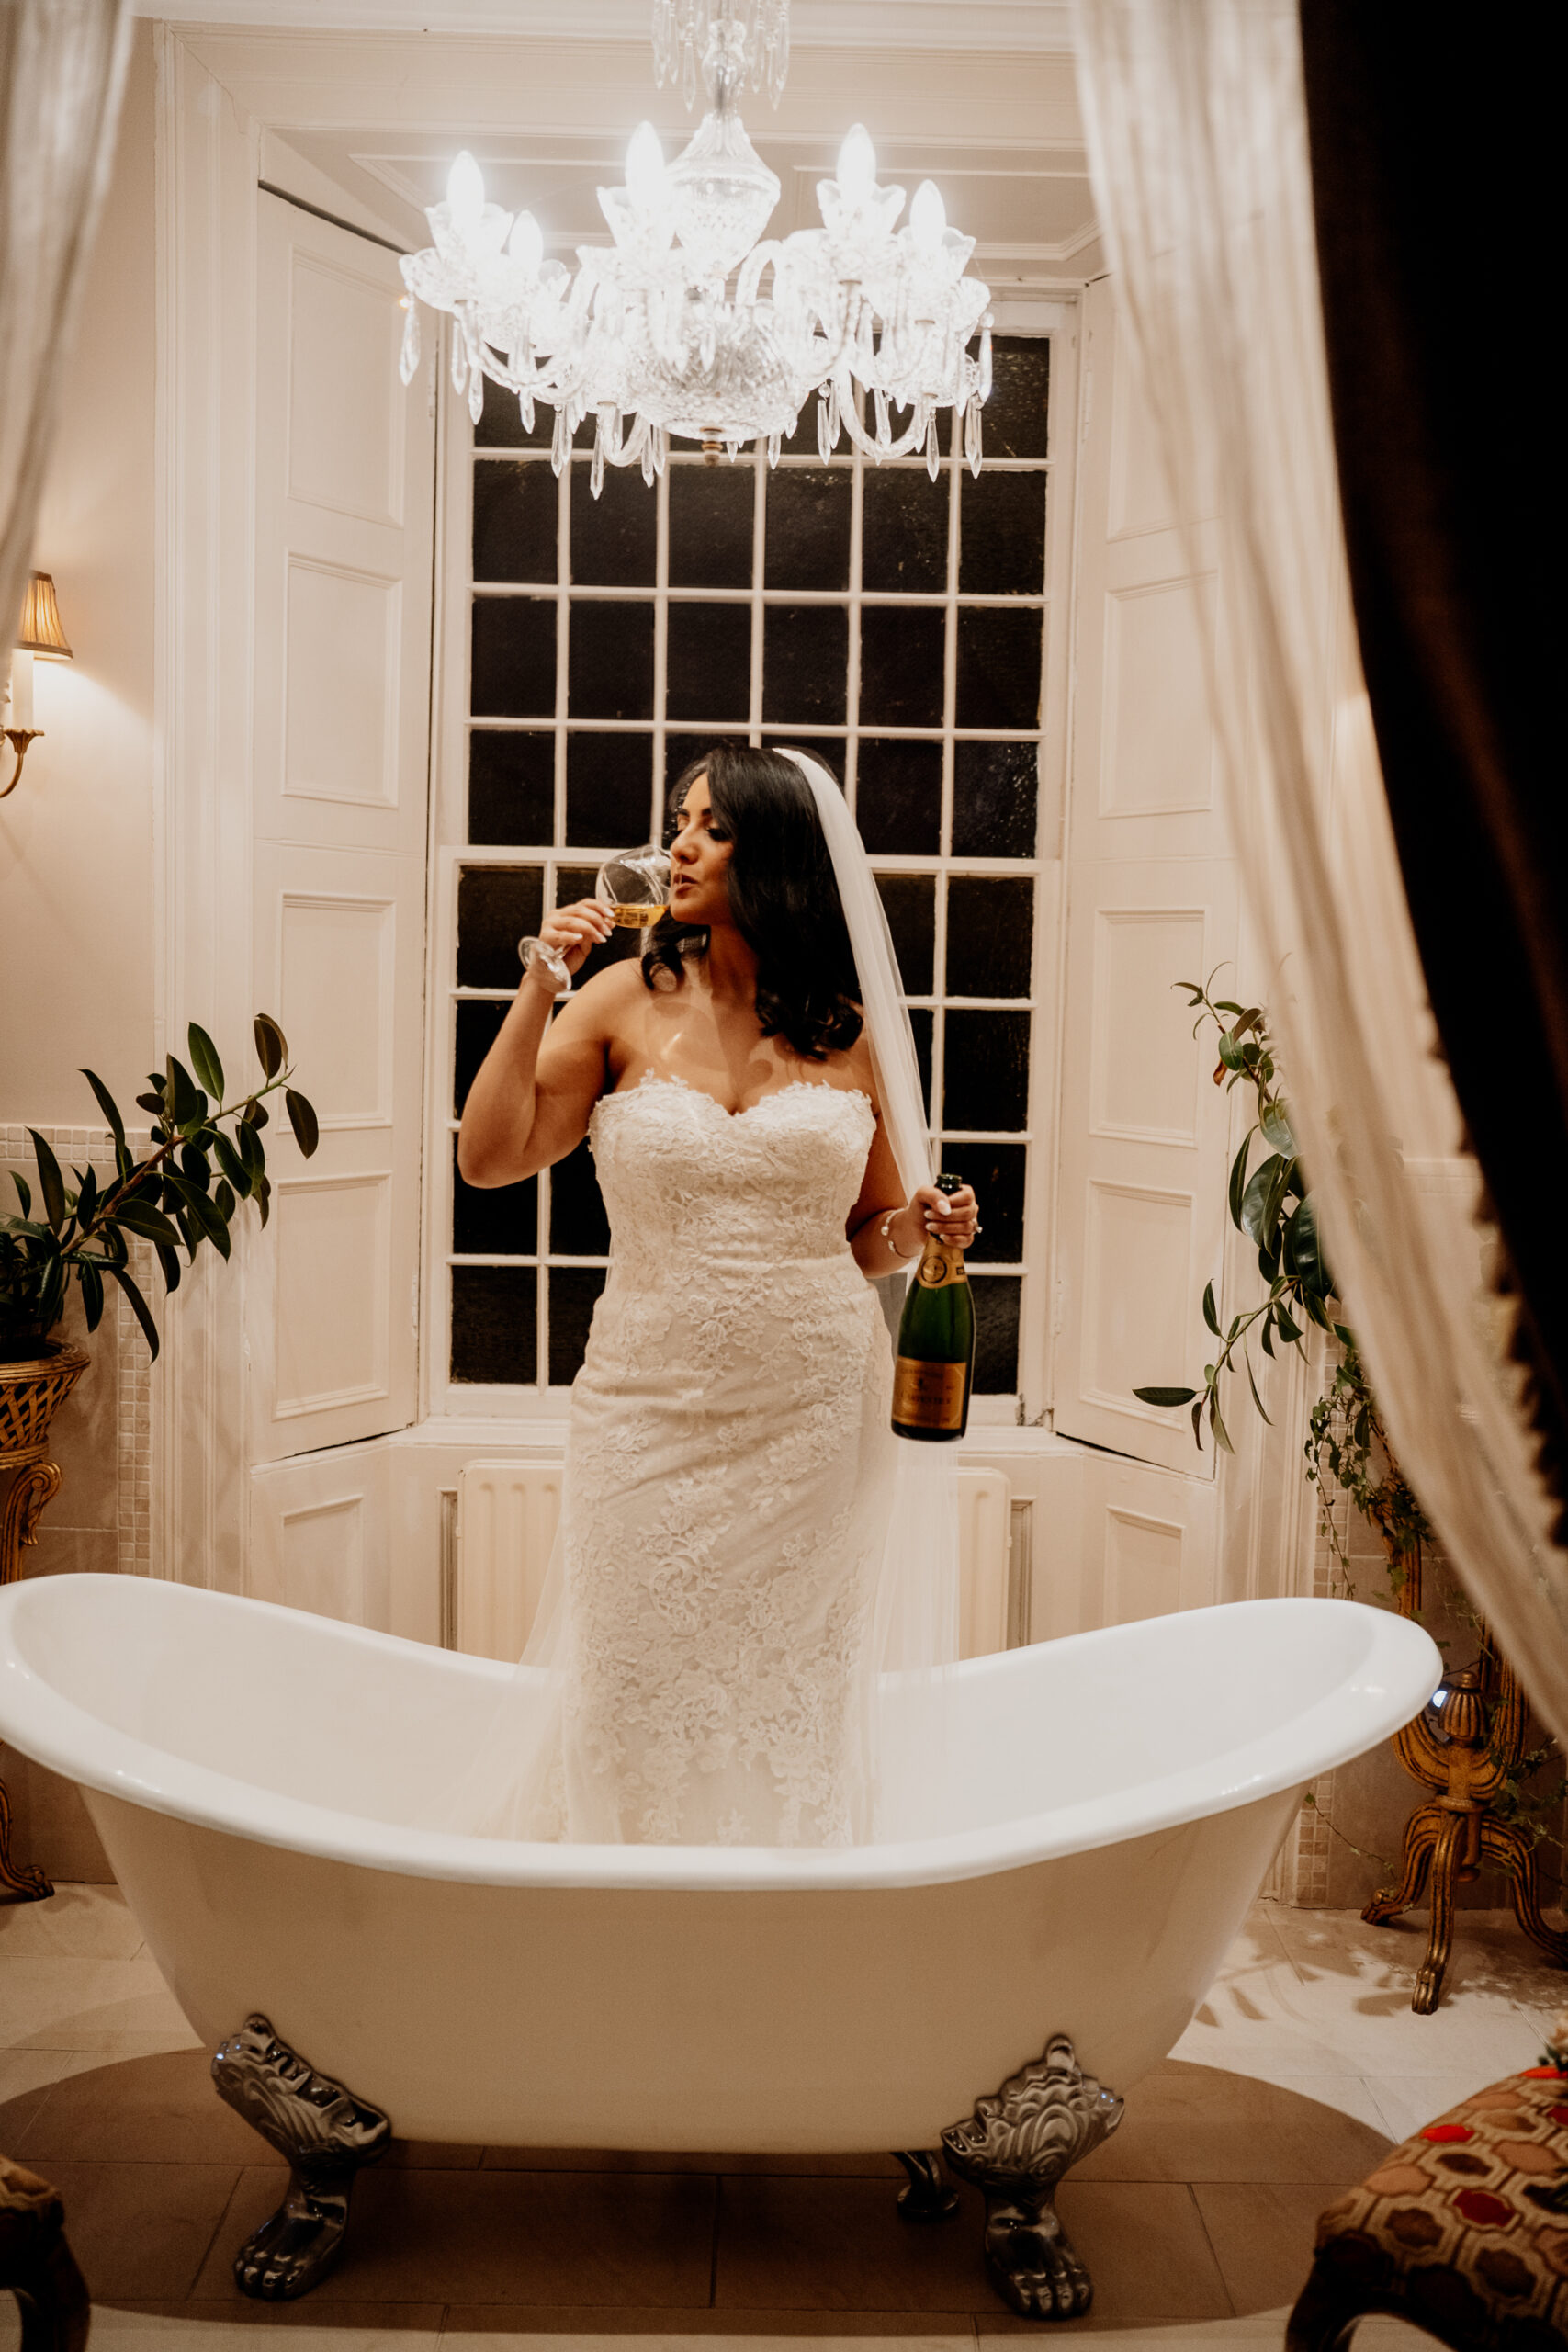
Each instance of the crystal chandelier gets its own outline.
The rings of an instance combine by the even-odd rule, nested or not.
[[[964,270],[975,242],[948,226],[940,191],[922,181],[899,230],[905,190],[878,185],[872,139],[859,123],[844,138],[835,177],[818,183],[823,227],[763,239],[781,186],[750,143],[738,107],[748,76],[778,96],[788,61],[788,0],[654,0],[658,75],[694,85],[698,52],[710,107],[684,151],[668,165],[653,125],[644,122],[629,141],[625,186],[597,190],[614,245],[578,248],[576,273],[546,255],[539,222],[486,201],[479,166],[466,151],[453,164],[445,201],[427,209],[434,245],[400,262],[409,297],[400,370],[407,383],[420,360],[419,301],[453,315],[452,382],[478,423],[486,376],[518,397],[526,431],[540,402],[556,410],[551,460],[558,475],[580,422],[597,413],[590,482],[597,497],[606,464],[661,472],[671,435],[698,442],[712,460],[754,439],[773,461],[815,392],[818,449],[826,461],[842,435],[874,460],[924,452],[933,480],[939,468],[938,414],[963,412],[964,456],[977,473],[981,458],[980,409],[990,389],[989,288]]]

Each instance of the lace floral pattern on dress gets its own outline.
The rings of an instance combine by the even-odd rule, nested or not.
[[[861,1187],[875,1122],[864,1094],[798,1080],[737,1114],[682,1081],[654,1076],[597,1105],[589,1133],[615,1237],[610,1271],[574,1393],[562,1526],[566,1606],[561,1734],[566,1827],[570,1837],[658,1842],[844,1843],[863,1835],[863,1739],[856,1699],[886,1521],[891,1471],[890,1358],[882,1314],[845,1241],[845,1221]]]

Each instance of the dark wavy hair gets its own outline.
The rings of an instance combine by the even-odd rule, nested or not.
[[[721,742],[684,767],[670,791],[670,808],[678,810],[693,780],[706,775],[716,831],[734,843],[727,878],[730,909],[737,929],[759,959],[755,1006],[763,1036],[781,1035],[798,1056],[815,1062],[854,1045],[863,1028],[858,979],[834,872],[810,786],[795,762],[773,750]],[[655,988],[660,969],[681,977],[685,957],[706,951],[708,929],[679,923],[668,914],[650,931],[641,964],[645,984]]]

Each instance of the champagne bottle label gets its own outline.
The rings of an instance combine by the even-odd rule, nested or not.
[[[892,1411],[893,1421],[909,1426],[955,1431],[963,1429],[966,1363],[926,1362],[899,1355],[896,1360]]]
[[[964,1254],[957,1247],[944,1247],[938,1236],[928,1237],[923,1256],[916,1271],[916,1282],[923,1288],[939,1289],[967,1282]]]

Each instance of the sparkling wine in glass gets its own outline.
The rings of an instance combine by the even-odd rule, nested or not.
[[[616,926],[648,930],[666,913],[670,896],[671,863],[669,851],[654,843],[620,853],[607,859],[597,876],[596,895],[610,905]]]

